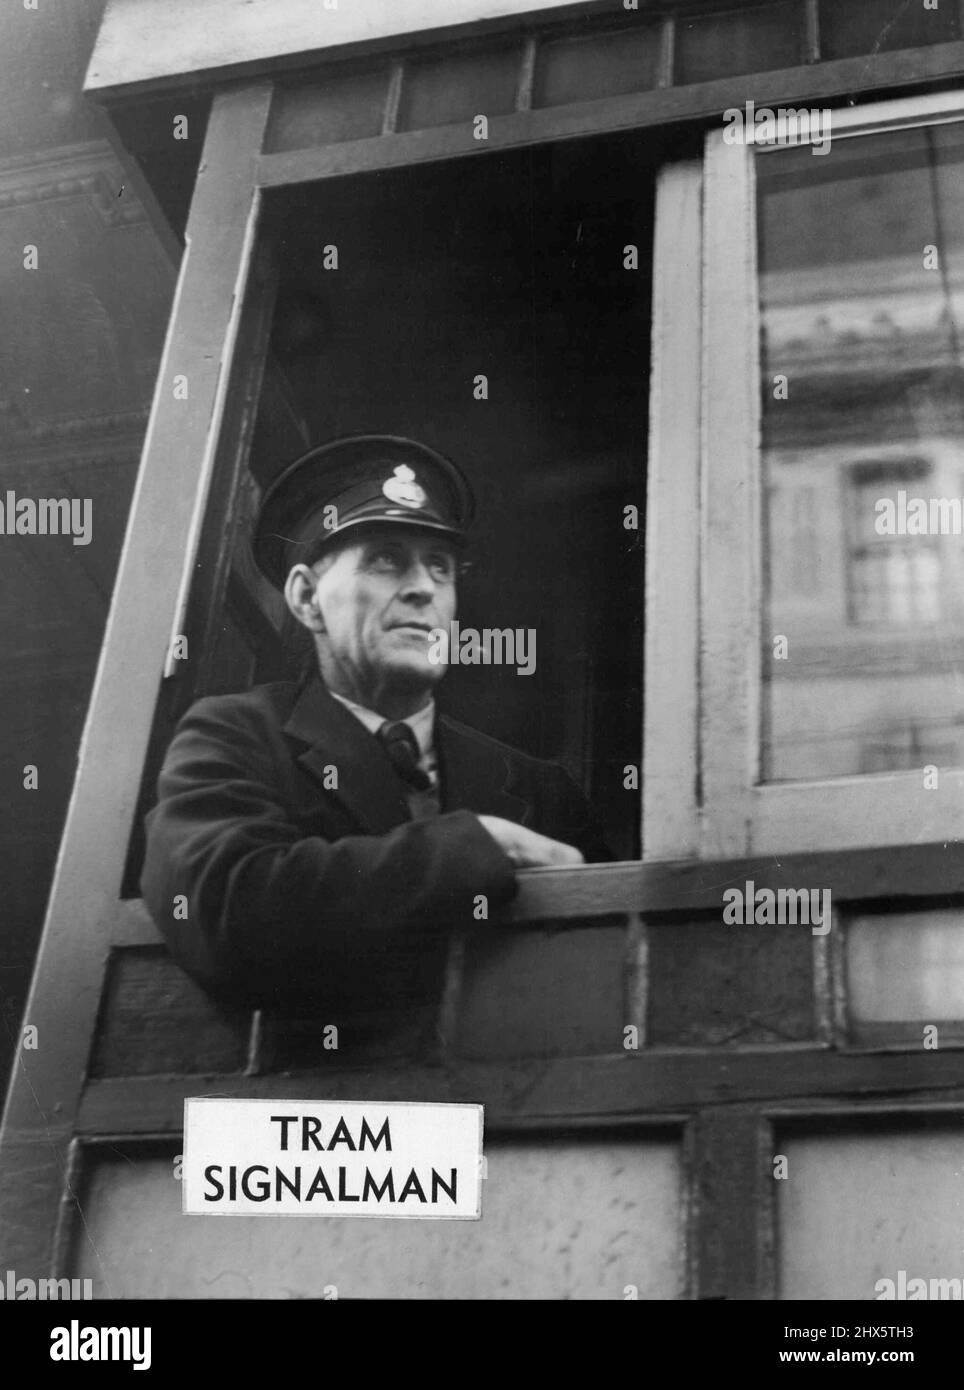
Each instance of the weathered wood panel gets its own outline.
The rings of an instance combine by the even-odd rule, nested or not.
[[[577,138],[621,130],[662,127],[685,121],[718,118],[725,109],[742,106],[750,95],[758,107],[840,100],[855,90],[893,89],[960,76],[964,71],[964,42],[812,65],[628,95],[494,117],[489,124],[489,142],[475,140],[471,123],[347,142],[341,145],[266,155],[261,161],[259,181],[266,187],[313,181],[367,171],[449,159],[489,151]]]
[[[345,49],[400,41],[409,35],[451,37],[533,14],[550,16],[612,10],[607,0],[575,4],[570,0],[445,0],[367,0],[361,6],[345,0],[333,8],[323,0],[287,0],[282,8],[273,0],[110,0],[86,77],[87,90],[128,87],[193,73],[231,72],[248,63],[292,58],[337,47]]]
[[[772,1277],[772,1233],[770,1227],[770,1188],[772,1181],[770,1126],[754,1111],[730,1107],[706,1111],[697,1117],[689,1145],[694,1170],[691,1261],[694,1297],[736,1300],[766,1296]]]
[[[276,68],[442,40],[454,41],[506,29],[541,29],[550,42],[562,28],[559,68],[563,91],[581,66],[590,85],[605,66],[612,69],[613,85],[603,95],[648,87],[650,54],[643,55],[634,87],[623,86],[626,55],[644,31],[646,46],[662,30],[659,82],[689,84],[823,60],[878,59],[895,51],[916,57],[961,38],[959,0],[931,9],[896,0],[771,0],[767,3],[667,0],[629,13],[610,0],[460,0],[456,6],[448,0],[368,0],[362,8],[331,0],[288,0],[282,15],[270,0],[204,0],[189,7],[185,0],[110,0],[86,78],[87,91],[116,93],[226,78],[254,69]],[[866,73],[851,89],[885,84]],[[610,34],[615,24],[620,27],[626,52]]]
[[[617,1053],[622,1050],[626,992],[627,938],[625,925],[613,925],[611,918],[588,929],[530,931],[514,929],[473,932],[466,942],[457,1023],[451,1045],[452,1053],[470,1058],[544,1057]]]
[[[744,890],[748,880],[758,888],[810,887],[831,890],[834,903],[895,897],[936,900],[964,893],[964,846],[941,842],[834,853],[790,854],[776,858],[605,864],[566,869],[541,869],[520,872],[518,894],[506,911],[506,921],[525,921],[598,917],[602,913],[719,912],[722,920],[724,890],[735,887]]]
[[[439,1047],[438,1029],[439,1000],[402,1007],[377,1009],[352,1006],[348,1003],[319,1006],[315,1016],[294,1016],[262,1011],[259,1034],[251,1062],[259,1074],[309,1072],[317,1085],[329,1072],[338,1073],[347,1068],[404,1067],[423,1065],[437,1055]]]
[[[724,926],[718,919],[699,923],[649,924],[648,1045],[713,1046],[739,1044],[776,1044],[813,1039],[815,1030],[811,933],[807,926],[745,927]]]
[[[692,578],[700,572],[700,418],[692,403],[700,387],[701,323],[702,165],[697,161],[670,164],[658,176],[653,260],[652,361],[646,516],[646,589],[643,802],[642,852],[647,860],[699,854],[697,787],[699,733],[698,590]]]
[[[759,1103],[762,1107],[807,1113],[890,1102],[904,1109],[945,1104],[964,1109],[964,1067],[960,1051],[865,1054],[791,1045],[773,1051],[698,1051],[625,1052],[621,1057],[563,1059],[369,1070],[325,1071],[325,1098],[484,1103],[487,1127],[521,1123],[537,1125],[563,1120],[585,1125],[681,1115],[710,1106]],[[93,1082],[88,1088],[79,1114],[79,1133],[178,1133],[182,1125],[184,1098],[199,1094],[275,1098],[302,1096],[306,1082],[303,1075],[242,1078],[217,1076]]]
[[[246,1065],[251,1024],[250,1012],[220,1008],[177,966],[162,947],[115,951],[112,955],[90,1074],[95,1077],[147,1075],[163,1073],[192,1074],[208,1071],[241,1072]]]
[[[701,722],[701,777],[704,807],[702,853],[722,858],[748,853],[750,840],[750,789],[757,781],[758,759],[759,644],[760,488],[756,449],[759,432],[758,313],[756,292],[755,167],[747,150],[726,145],[718,131],[707,137],[704,176],[702,419],[703,462],[702,563],[700,574],[701,645],[700,664]],[[726,362],[725,387],[720,368]]]

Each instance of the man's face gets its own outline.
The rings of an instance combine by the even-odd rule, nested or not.
[[[429,662],[429,632],[448,625],[455,615],[458,565],[454,546],[440,535],[399,526],[383,525],[367,528],[355,539],[347,540],[313,566],[318,579],[316,592],[325,630],[321,645],[323,672],[329,685],[340,692],[355,690],[354,698],[374,708],[386,693],[428,691],[444,674],[445,666]]]

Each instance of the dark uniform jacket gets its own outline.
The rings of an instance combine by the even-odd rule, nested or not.
[[[159,802],[149,815],[142,892],[176,959],[207,987],[267,1005],[302,996],[352,997],[434,989],[446,938],[455,926],[478,925],[473,908],[484,894],[490,915],[515,892],[515,867],[472,813],[498,815],[580,848],[588,861],[610,858],[582,794],[562,767],[537,760],[441,715],[435,721],[442,813],[430,819],[412,820],[404,785],[373,735],[314,678],[301,684],[269,684],[241,694],[204,698],[179,723],[159,778]]]

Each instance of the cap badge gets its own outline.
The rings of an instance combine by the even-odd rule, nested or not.
[[[382,492],[390,501],[407,507],[422,508],[428,499],[424,490],[416,480],[414,471],[408,465],[397,465],[394,470],[394,475],[385,481],[382,487]]]

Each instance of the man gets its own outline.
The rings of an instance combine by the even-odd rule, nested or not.
[[[609,857],[582,794],[563,769],[523,754],[435,712],[433,693],[446,668],[431,659],[429,634],[454,620],[461,548],[474,511],[470,488],[455,464],[419,443],[388,436],[354,436],[314,449],[286,469],[266,492],[255,529],[254,558],[314,641],[318,669],[301,684],[277,684],[199,701],[180,723],[159,778],[159,802],[149,816],[142,892],[176,959],[203,983],[262,1004],[327,993],[390,992],[393,979],[415,980],[416,995],[436,989],[447,937],[454,927],[476,924],[512,896],[517,868],[575,864]]]

